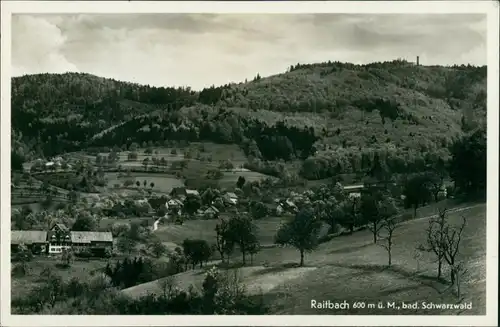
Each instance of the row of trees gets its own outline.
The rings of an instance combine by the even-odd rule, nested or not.
[[[369,228],[373,235],[373,242],[377,244],[380,237],[385,241],[380,244],[387,249],[389,256],[389,265],[391,265],[392,237],[397,225],[397,216],[398,211],[393,199],[384,197],[380,194],[367,194],[361,199],[358,211],[353,214],[352,209],[345,201],[342,207],[338,206],[331,211],[322,214],[318,212],[317,208],[311,207],[306,207],[301,210],[290,220],[285,223],[278,231],[275,238],[276,244],[283,245],[288,245],[296,248],[300,254],[300,266],[304,265],[304,254],[313,250],[319,245],[320,239],[319,234],[325,219],[336,223],[340,222],[347,225],[352,231],[355,225],[365,224]],[[329,214],[333,214],[333,217],[328,217]],[[357,221],[354,224],[353,219]]]
[[[154,279],[154,267],[152,261],[141,257],[132,259],[126,258],[121,261],[118,260],[115,264],[114,267],[108,263],[103,272],[109,277],[111,282],[116,287],[123,288],[127,288],[141,283],[148,282]]]
[[[191,263],[193,270],[198,263],[201,269],[204,262],[206,263],[210,258],[212,254],[212,248],[207,241],[203,240],[195,240],[187,239],[182,242],[183,253],[185,258],[184,262],[185,266],[185,270],[187,270],[187,265]],[[178,261],[178,264],[182,263]]]
[[[201,141],[210,141],[218,143],[235,143],[243,146],[248,140],[256,142],[257,147],[262,157],[268,160],[280,159],[289,160],[293,158],[305,158],[315,151],[313,145],[318,138],[313,127],[290,125],[281,120],[271,124],[265,121],[243,117],[234,112],[220,108],[202,107],[193,107],[193,113],[188,116],[177,113],[167,113],[162,117],[152,116],[133,119],[116,128],[112,132],[104,134],[92,143],[96,146],[105,146],[111,144],[122,144],[125,139],[127,143],[133,142],[140,143],[152,140],[162,142],[166,139],[174,140]]]
[[[123,186],[125,187],[129,187],[133,185],[135,185],[138,189],[141,185],[141,182],[137,180],[135,180],[135,183],[133,179],[128,179],[123,182]],[[149,185],[147,180],[143,180],[142,184],[145,189],[148,186],[152,189],[154,188],[155,184],[154,182],[150,182]]]
[[[11,217],[13,225],[12,228],[16,230],[46,230],[51,228],[56,223],[62,223],[75,231],[96,231],[98,228],[98,224],[101,217],[100,215],[91,213],[86,207],[75,208],[77,207],[70,205],[66,207],[56,210],[33,211],[29,206],[24,206],[19,210],[14,212]]]
[[[461,294],[461,277],[467,273],[464,262],[459,259],[460,250],[463,233],[467,223],[467,219],[463,215],[461,224],[457,226],[450,223],[448,217],[449,210],[445,208],[440,208],[437,216],[430,219],[428,227],[426,230],[426,242],[418,246],[416,250],[433,253],[436,258],[437,266],[437,276],[438,280],[442,279],[443,264],[446,263],[449,268],[451,284],[456,286],[457,292],[457,297],[460,298]]]
[[[440,209],[437,216],[429,220],[429,225],[425,232],[426,242],[417,247],[418,251],[431,252],[436,256],[438,281],[442,279],[442,267],[445,262],[449,267],[451,284],[457,287],[457,295],[460,299],[460,277],[466,273],[465,265],[459,258],[459,254],[463,232],[467,222],[465,216],[462,216],[462,222],[458,226],[449,222],[447,209]],[[321,221],[311,208],[304,208],[280,228],[276,235],[275,242],[280,245],[288,245],[297,249],[300,254],[300,266],[304,265],[304,253],[314,251],[320,242],[319,233],[321,226]],[[368,195],[362,202],[361,207],[365,214],[369,214],[368,227],[373,234],[373,241],[386,249],[388,256],[388,266],[392,266],[392,254],[395,232],[402,222],[401,217],[397,215],[397,210],[390,199],[380,199],[378,203],[373,195]]]
[[[361,176],[368,175],[375,177],[386,178],[392,174],[403,174],[427,171],[431,169],[438,169],[443,162],[447,162],[449,158],[449,154],[447,150],[442,148],[434,149],[427,149],[421,152],[419,149],[411,149],[397,148],[392,144],[379,146],[377,150],[369,147],[354,149],[338,149],[327,154],[311,157],[304,161],[301,168],[300,175],[307,179],[312,180],[323,179],[343,174],[356,174]]]
[[[258,230],[251,217],[246,214],[240,214],[227,221],[223,219],[216,225],[215,231],[216,233],[216,248],[221,257],[222,261],[227,260],[228,262],[232,253],[233,253],[236,246],[238,247],[242,256],[242,261],[245,266],[247,255],[251,255],[251,261],[253,261],[253,255],[260,251],[260,244],[257,235]]]

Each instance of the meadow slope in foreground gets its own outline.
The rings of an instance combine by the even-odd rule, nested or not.
[[[448,309],[427,310],[419,309],[404,310],[384,309],[355,309],[351,306],[350,310],[322,310],[311,308],[311,300],[353,303],[363,301],[367,303],[408,302],[458,303],[448,286],[436,281],[437,266],[431,254],[426,254],[418,258],[412,254],[416,253],[415,248],[425,240],[425,230],[428,225],[429,217],[420,218],[403,223],[394,234],[393,267],[387,268],[387,253],[383,247],[373,244],[371,232],[361,231],[350,236],[339,237],[320,245],[318,249],[306,256],[306,267],[292,267],[299,257],[297,250],[290,248],[267,248],[257,255],[252,266],[239,269],[238,273],[249,293],[258,294],[263,293],[265,301],[271,306],[273,314],[452,314],[477,315],[485,314],[486,294],[486,240],[486,204],[473,204],[449,214],[450,224],[460,224],[462,215],[467,218],[459,255],[467,264],[469,271],[463,283],[464,303],[472,302],[472,309],[468,310]],[[188,287],[192,284],[200,288],[204,278],[204,270],[194,270],[175,275],[175,281],[178,287]],[[154,281],[122,290],[125,294],[136,297],[159,291],[159,281]],[[444,275],[448,278],[448,271],[444,270]]]

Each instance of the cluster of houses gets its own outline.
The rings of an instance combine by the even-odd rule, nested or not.
[[[46,161],[42,159],[36,159],[33,163],[30,169],[31,169],[32,172],[41,171],[49,171],[47,170],[54,171],[60,170],[62,169],[71,170],[72,168],[71,164],[67,163],[62,157],[58,156],[57,156],[48,161]]]
[[[182,208],[183,208],[185,199],[189,196],[199,197],[200,195],[198,191],[185,188],[186,187],[178,187],[174,188],[170,194],[171,198],[165,203],[165,205],[169,213],[174,213],[178,215],[182,215]],[[207,206],[200,208],[196,213],[197,216],[207,218],[209,219],[214,218],[219,214],[220,210],[214,205],[215,201],[213,203]],[[237,195],[233,192],[226,192],[220,196],[220,200],[224,206],[233,206],[237,205],[239,199]]]
[[[113,247],[113,237],[111,232],[70,231],[64,224],[56,224],[47,231],[33,230],[15,230],[11,231],[11,251],[16,252],[22,244],[34,253],[58,254],[62,254],[64,250],[71,250],[75,252],[91,250],[94,253],[100,253],[104,254],[107,251],[112,251]]]
[[[216,200],[212,201],[212,204],[202,207],[197,211],[196,216],[207,219],[213,219],[220,215],[221,204],[226,208],[230,208],[236,206],[241,202],[237,194],[233,192],[225,192],[220,194]],[[279,199],[274,199],[273,203],[266,203],[265,205],[270,215],[279,216],[289,213],[293,214],[298,211],[297,203],[307,201],[307,194],[303,194],[292,192],[287,198]],[[181,215],[185,199],[189,196],[201,196],[197,190],[192,190],[182,187],[173,189],[170,195],[171,197],[165,204],[169,213],[172,214]],[[215,205],[217,200],[220,205]]]

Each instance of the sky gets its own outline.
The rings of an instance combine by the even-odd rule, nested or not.
[[[125,81],[158,86],[189,86],[196,90],[212,85],[218,85],[252,79],[257,73],[266,76],[284,72],[291,64],[336,61],[359,63],[391,60],[399,58],[415,61],[417,54],[423,65],[486,64],[486,16],[477,14],[308,14],[137,14],[35,15],[17,14],[12,16],[12,74],[16,76],[38,73],[84,72]]]

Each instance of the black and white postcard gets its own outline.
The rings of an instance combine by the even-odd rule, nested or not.
[[[416,326],[492,326],[497,324],[498,272],[498,2],[481,1],[291,2],[3,1],[2,6],[1,158],[2,326],[279,326],[287,325]]]

